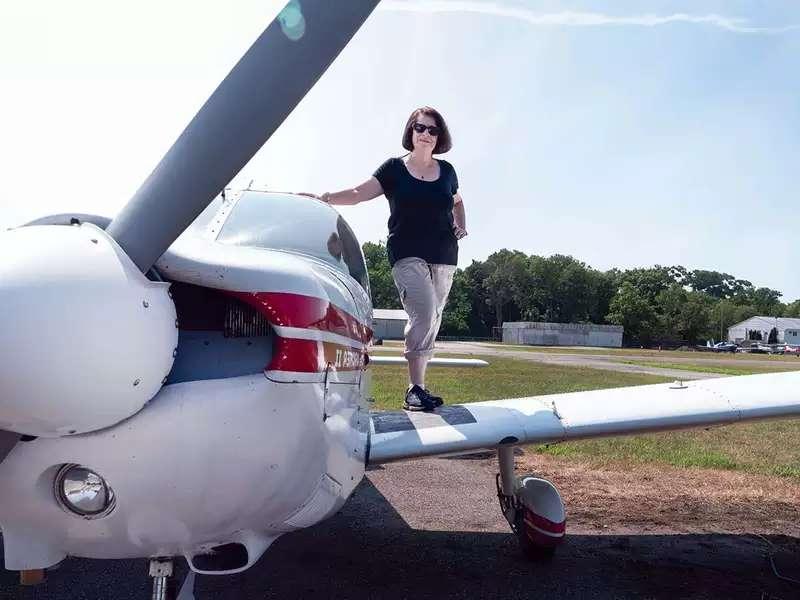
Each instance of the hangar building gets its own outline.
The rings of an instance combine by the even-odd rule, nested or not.
[[[373,329],[375,339],[401,340],[404,339],[404,329],[408,320],[408,315],[403,309],[373,309]]]
[[[749,339],[751,332],[760,332],[762,341],[767,343],[770,332],[773,328],[777,328],[777,343],[785,343],[793,345],[800,345],[800,318],[771,317],[767,316],[755,316],[732,326],[728,329],[728,341],[739,343]]]
[[[615,325],[577,324],[567,323],[518,322],[505,322],[502,329],[502,339],[503,343],[558,346],[621,347],[624,327]]]

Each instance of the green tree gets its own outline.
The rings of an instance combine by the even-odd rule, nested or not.
[[[672,285],[677,283],[676,274],[679,267],[665,267],[658,265],[648,268],[638,268],[625,271],[619,275],[618,281],[620,285],[627,282],[635,288],[648,302],[653,303],[660,292],[667,289]]]
[[[783,312],[783,317],[800,318],[800,299],[786,305]]]
[[[486,337],[490,335],[494,321],[494,316],[487,290],[483,285],[488,273],[488,268],[484,262],[474,260],[464,271],[464,280],[470,300],[471,308],[468,321],[470,334],[477,337]]]
[[[714,304],[714,299],[706,293],[692,291],[687,294],[685,303],[681,308],[680,319],[678,327],[678,332],[682,340],[694,343],[701,339],[707,339],[711,334],[711,317]]]
[[[377,244],[370,242],[365,242],[362,247],[368,270],[373,307],[385,309],[398,309],[402,307],[394,282],[389,264],[385,245],[381,242]]]
[[[780,300],[782,293],[776,290],[764,287],[748,291],[745,295],[748,301],[747,303],[753,305],[757,310],[759,315],[768,316],[782,316],[784,306]]]
[[[472,308],[467,277],[463,270],[457,269],[454,275],[453,283],[443,315],[441,329],[440,331],[442,335],[451,336],[466,336],[470,334],[470,315]]]
[[[658,315],[658,327],[657,329],[658,337],[675,341],[683,339],[681,332],[683,319],[683,308],[687,302],[687,293],[681,285],[675,283],[668,288],[660,292],[656,298],[656,304]]]
[[[630,342],[637,341],[643,344],[648,344],[652,338],[657,322],[657,317],[653,308],[645,294],[636,287],[633,283],[626,281],[622,285],[610,303],[610,311],[607,317],[607,322],[624,326],[624,338]]]
[[[514,301],[517,294],[515,293],[520,287],[520,281],[525,279],[527,257],[522,252],[503,249],[490,255],[485,262],[486,274],[483,284],[489,303],[493,310],[495,317],[495,327],[501,327],[505,317],[512,321],[519,316],[520,312],[519,308]]]

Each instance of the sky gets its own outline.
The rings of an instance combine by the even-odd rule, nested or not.
[[[469,236],[460,243],[459,267],[506,247],[537,255],[568,254],[599,270],[662,264],[721,271],[784,292],[784,302],[800,298],[798,273],[800,173],[800,4],[792,0],[579,1],[385,0],[318,83],[230,185],[288,191],[333,192],[364,182],[384,159],[405,153],[400,145],[403,125],[414,107],[431,104],[444,114],[453,136],[454,148],[444,156],[456,167],[465,204]],[[0,231],[50,213],[77,211],[113,216],[133,194],[227,72],[280,9],[282,3],[264,0],[112,3],[98,0],[70,2],[0,2]],[[386,240],[387,202],[381,198],[355,207],[338,207],[362,242]]]

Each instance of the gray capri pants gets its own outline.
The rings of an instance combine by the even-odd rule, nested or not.
[[[398,290],[402,304],[409,317],[405,330],[405,350],[404,354],[406,358],[430,357],[433,353],[435,340],[441,324],[442,315],[452,283],[455,269],[455,265],[431,264],[420,258],[409,257],[397,260],[392,269],[393,279]]]

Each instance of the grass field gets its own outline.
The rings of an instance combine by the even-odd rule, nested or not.
[[[601,371],[597,369],[555,366],[508,358],[486,357],[491,366],[482,368],[445,368],[429,367],[425,383],[431,390],[444,396],[448,403],[458,403],[565,392],[578,391],[665,382],[672,380],[656,376]],[[408,382],[406,369],[402,366],[376,366],[371,368],[373,375],[373,396],[375,400],[374,408],[386,410],[400,408]],[[460,355],[437,354],[437,357],[464,357]]]
[[[599,465],[611,463],[660,463],[686,467],[707,467],[783,476],[800,479],[800,419],[741,424],[727,427],[571,442],[548,446],[528,447],[529,451],[564,457],[573,457]],[[489,357],[490,366],[482,369],[430,368],[426,384],[435,392],[444,396],[447,402],[455,403],[646,384],[669,381],[661,377],[546,364],[507,358]],[[387,410],[400,408],[408,377],[404,367],[372,367],[374,408]]]
[[[694,372],[711,373],[716,373],[726,375],[743,375],[782,372],[800,370],[800,365],[795,366],[783,364],[767,364],[760,366],[732,364],[728,365],[711,364],[707,365],[700,364],[678,363],[674,363],[659,361],[618,360],[613,362],[649,367],[685,370]]]
[[[656,358],[686,358],[694,360],[758,360],[768,362],[787,362],[798,365],[800,370],[800,358],[792,356],[742,353],[716,353],[696,351],[660,350],[628,348],[585,348],[518,345],[484,342],[480,342],[491,347],[495,347],[518,351],[523,351],[562,354],[583,354],[617,356],[646,356]]]

